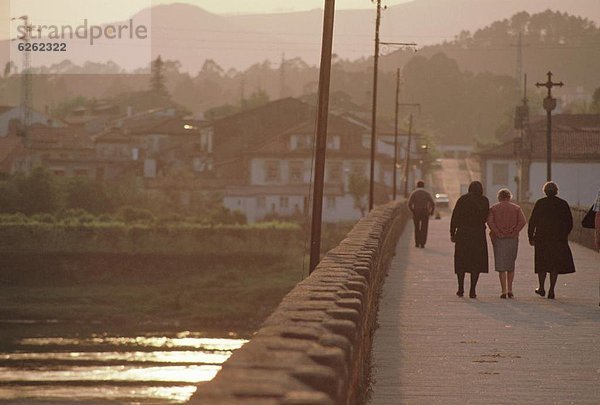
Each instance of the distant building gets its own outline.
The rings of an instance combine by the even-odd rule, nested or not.
[[[474,152],[475,148],[473,144],[453,144],[445,143],[445,144],[436,145],[438,150],[445,158],[464,159],[470,157],[473,152]]]
[[[23,114],[23,107],[19,106],[0,106],[0,138],[8,135],[11,121],[16,122],[20,124]],[[51,117],[47,114],[42,113],[32,109],[31,112],[30,125],[34,125],[39,124],[56,128],[61,128],[66,127],[66,123]]]
[[[315,137],[315,111],[314,107],[292,98],[284,98],[253,109],[214,121],[214,154],[216,178],[225,182],[224,204],[227,208],[244,212],[250,222],[276,217],[306,216],[311,208],[310,196],[313,171],[313,145]],[[370,144],[364,142],[369,132],[361,125],[331,114],[328,121],[328,136],[323,213],[323,219],[330,222],[359,219],[362,215],[361,210],[356,207],[350,184],[350,177],[354,175],[369,179]],[[392,162],[389,156],[377,153],[375,171],[377,202],[388,201],[392,176]]]
[[[600,187],[600,115],[558,114],[553,117],[552,146],[552,178],[558,183],[560,196],[574,206],[586,206],[592,203]],[[478,153],[482,164],[482,175],[485,189],[488,197],[494,198],[498,188],[507,187],[516,195],[519,190],[519,200],[533,201],[543,196],[541,189],[546,180],[546,118],[539,117],[533,120],[524,136]]]

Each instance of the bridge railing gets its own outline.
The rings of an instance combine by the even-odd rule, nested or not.
[[[327,253],[313,273],[295,287],[245,346],[235,352],[212,381],[199,387],[189,403],[201,404],[349,404],[362,403],[366,395],[370,366],[370,354],[377,313],[380,291],[398,239],[407,217],[404,202],[392,202],[375,208],[368,216],[359,221],[339,245]]]

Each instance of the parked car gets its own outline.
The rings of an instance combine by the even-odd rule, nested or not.
[[[447,194],[441,193],[436,193],[434,196],[434,200],[436,207],[449,207],[449,198]]]

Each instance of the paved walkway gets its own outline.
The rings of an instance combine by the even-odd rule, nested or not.
[[[542,298],[532,293],[538,282],[533,272],[533,250],[522,236],[517,267],[513,300],[501,300],[499,282],[490,257],[490,273],[480,276],[477,299],[459,298],[455,295],[456,283],[453,271],[453,245],[449,240],[449,220],[447,215],[442,220],[430,222],[429,242],[425,249],[416,249],[412,240],[412,222],[408,225],[398,245],[383,292],[374,344],[374,382],[371,404],[525,404],[600,404],[600,308],[598,304],[598,279],[600,275],[600,256],[587,248],[572,244],[577,270],[576,274],[559,276],[556,301]]]

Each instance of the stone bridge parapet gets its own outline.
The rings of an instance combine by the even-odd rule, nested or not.
[[[363,403],[367,393],[372,338],[375,327],[380,291],[396,244],[407,218],[404,202],[397,201],[376,207],[368,216],[359,221],[340,244],[325,255],[313,273],[295,287],[245,346],[235,352],[212,382],[200,386],[189,402],[195,404],[250,404],[273,405],[286,404],[323,405]]]

